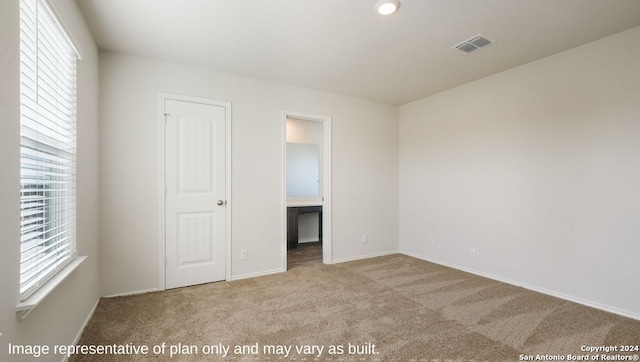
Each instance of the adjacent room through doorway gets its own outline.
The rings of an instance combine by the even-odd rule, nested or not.
[[[287,270],[298,266],[326,262],[327,258],[323,258],[324,251],[331,247],[325,248],[325,235],[331,235],[327,223],[326,209],[330,179],[327,173],[327,160],[330,159],[327,138],[328,118],[319,116],[296,114],[285,112],[284,116],[285,138],[285,150],[286,238],[286,260],[284,264]]]

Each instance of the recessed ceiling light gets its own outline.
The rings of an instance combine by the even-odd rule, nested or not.
[[[380,0],[375,4],[375,8],[379,14],[384,15],[388,15],[393,13],[400,7],[400,3],[399,0]]]

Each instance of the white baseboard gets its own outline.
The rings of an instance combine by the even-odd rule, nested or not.
[[[161,290],[157,288],[153,288],[153,289],[144,290],[128,292],[110,295],[104,296],[104,298],[111,298],[116,297],[129,296],[143,294],[161,291]]]
[[[640,320],[640,314],[635,313],[619,309],[611,306],[605,305],[573,296],[550,290],[514,280],[479,271],[440,260],[423,256],[415,253],[400,251],[400,253],[423,260],[480,276],[512,285],[520,287],[536,292],[544,294],[600,310],[636,320]]]
[[[95,312],[100,300],[100,298],[98,298],[89,313],[80,329],[77,334],[72,344],[73,345],[77,345],[83,333],[89,322],[92,318]],[[68,356],[64,355],[66,356],[63,356],[62,362],[67,362],[68,360]]]
[[[263,276],[281,273],[284,271],[281,269],[273,269],[275,270],[270,270],[262,272],[244,274],[232,276],[231,279],[232,281],[237,280],[245,279]]]
[[[353,257],[334,259],[332,263],[334,264],[338,263],[342,263],[346,262],[359,260],[388,255],[397,254],[400,252],[397,250],[391,250],[393,251],[388,251],[363,255],[361,255]]]

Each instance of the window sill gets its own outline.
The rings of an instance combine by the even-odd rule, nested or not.
[[[47,282],[28,298],[18,304],[16,308],[16,312],[20,320],[24,320],[30,312],[34,309],[61,283],[88,257],[86,255],[77,257],[61,270]]]

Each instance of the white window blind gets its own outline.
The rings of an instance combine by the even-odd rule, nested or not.
[[[76,74],[77,53],[68,36],[47,4],[45,0],[20,0],[20,17],[21,143],[20,147],[21,167],[21,236],[20,286],[21,300],[25,299],[76,257]]]

